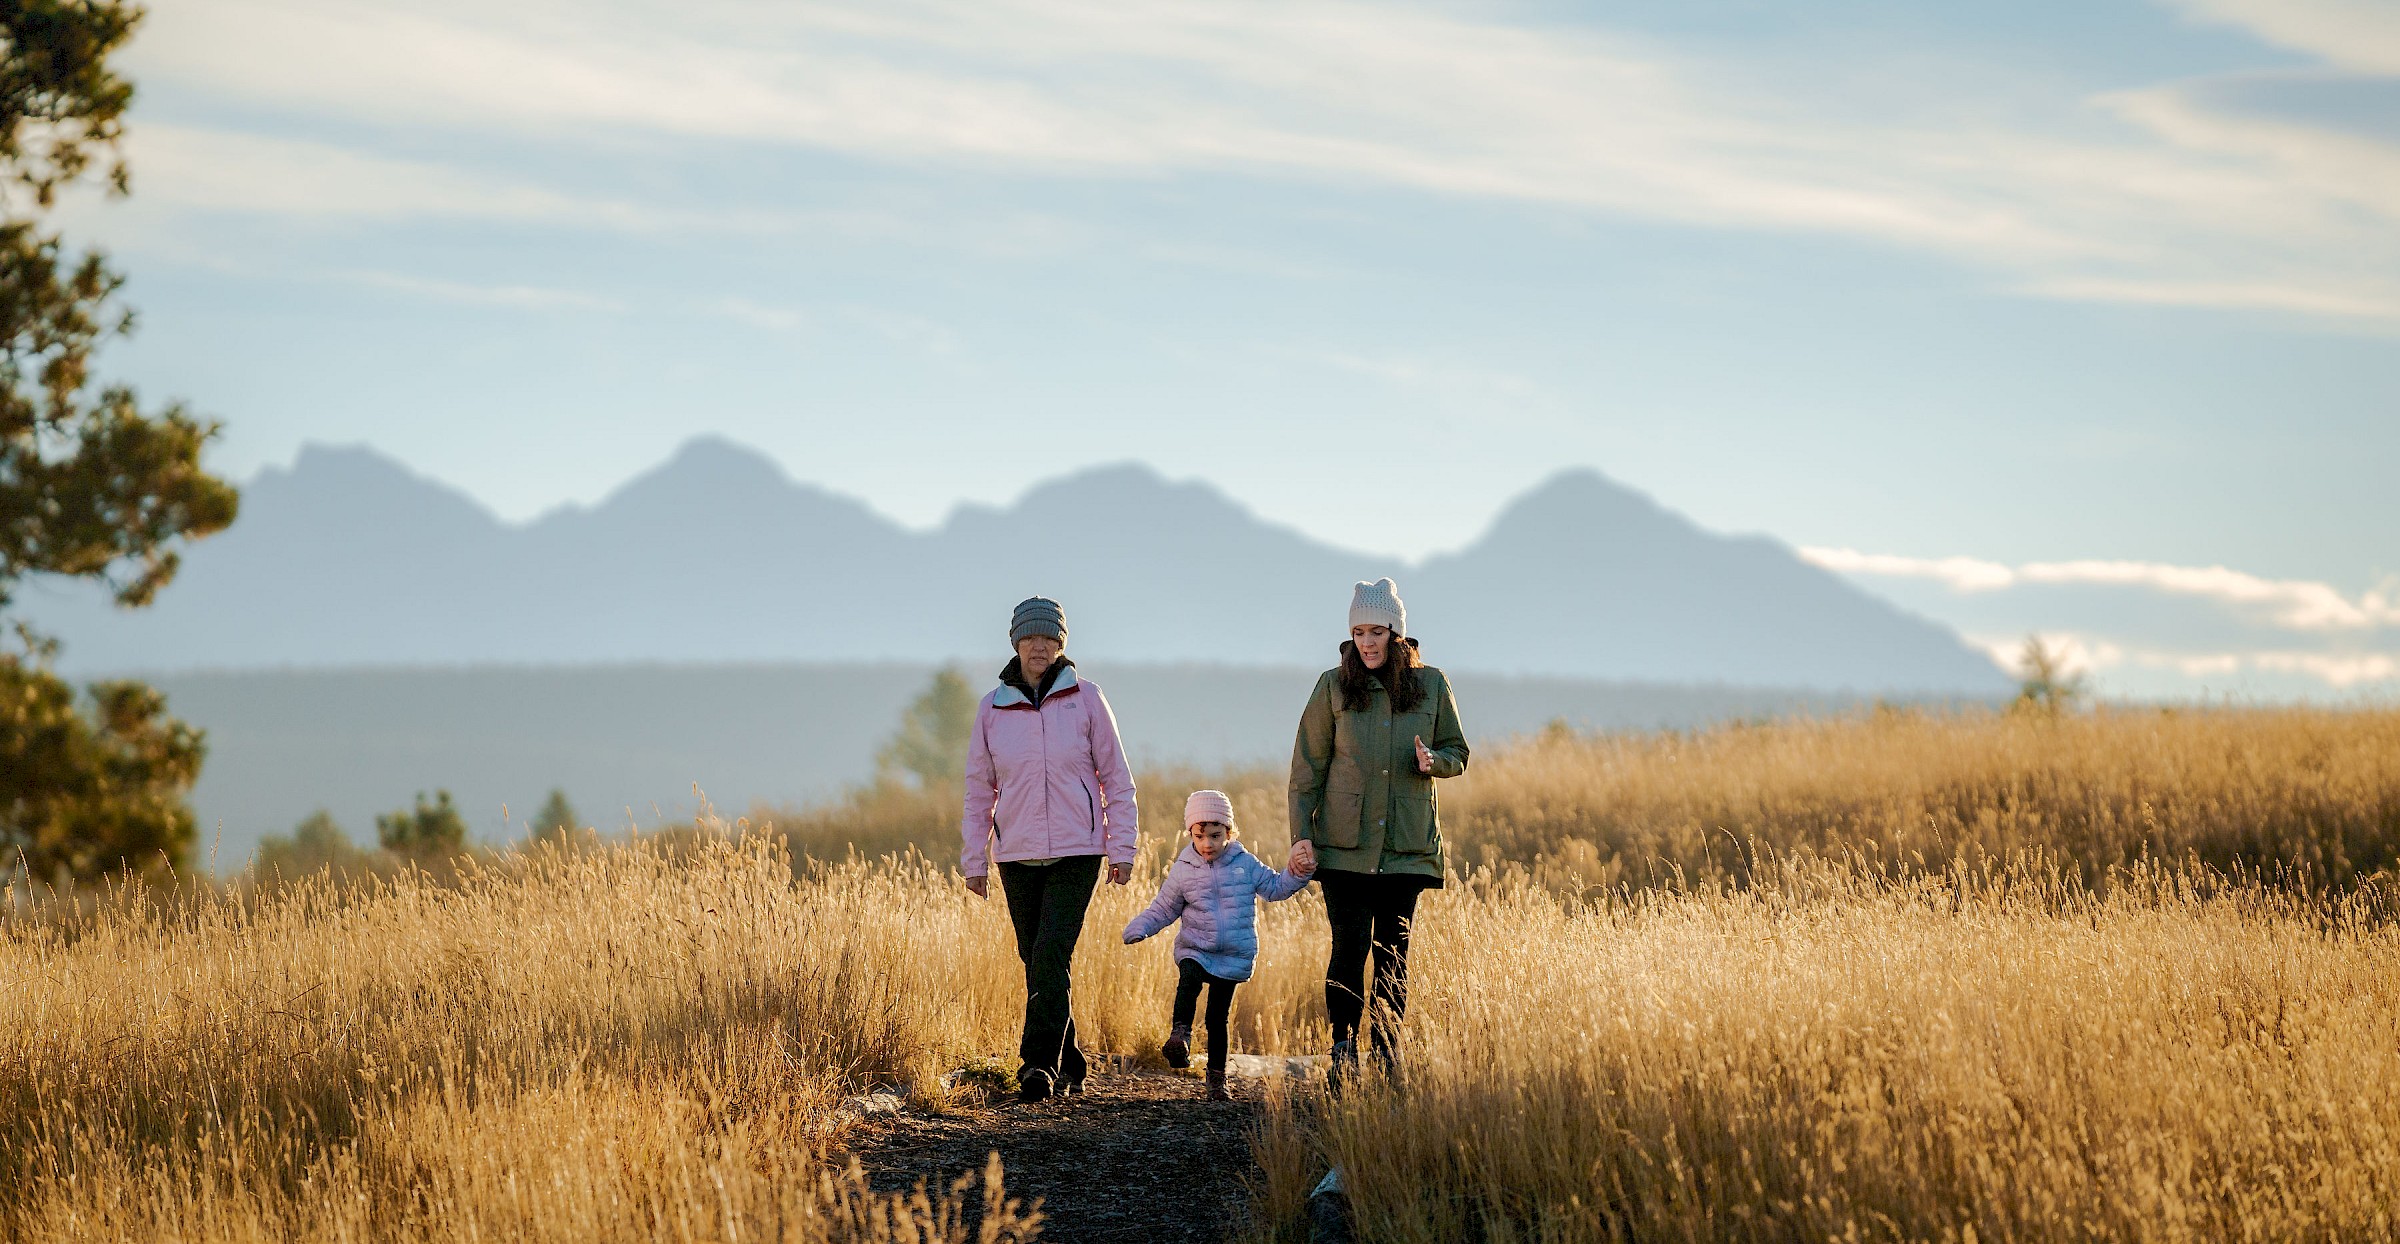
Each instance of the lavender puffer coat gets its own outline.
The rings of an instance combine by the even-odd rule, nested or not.
[[[1188,841],[1169,868],[1157,898],[1126,927],[1123,940],[1129,945],[1157,934],[1180,918],[1182,926],[1174,945],[1174,958],[1195,961],[1207,972],[1224,980],[1245,981],[1251,977],[1258,948],[1255,920],[1256,898],[1278,901],[1299,893],[1309,880],[1272,869],[1237,842],[1229,842],[1213,862],[1203,859]]]

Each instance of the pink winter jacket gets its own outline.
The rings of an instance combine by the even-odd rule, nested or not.
[[[1135,789],[1109,705],[1097,685],[1080,679],[1072,666],[1063,669],[1038,709],[1019,688],[1005,684],[982,699],[970,743],[965,775],[962,871],[967,877],[988,876],[989,862],[1105,854],[1112,862],[1130,865],[1135,858],[1138,824]]]

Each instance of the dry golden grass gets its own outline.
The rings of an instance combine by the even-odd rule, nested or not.
[[[744,820],[756,830],[782,842],[798,866],[915,854],[940,865],[954,865],[962,854],[959,827],[963,791],[956,782],[923,789],[904,781],[887,779],[856,787],[840,798],[819,805],[802,807],[757,806]],[[1197,788],[1214,787],[1230,794],[1253,845],[1263,832],[1277,844],[1288,843],[1285,776],[1282,771],[1253,768],[1226,773],[1179,769],[1145,771],[1137,775],[1137,789],[1143,793],[1143,828],[1146,841],[1178,833],[1182,797]]]
[[[847,869],[796,889],[779,854],[718,839],[674,856],[635,845],[578,853],[546,848],[442,886],[409,877],[362,894],[305,886],[256,902],[235,894],[164,916],[129,900],[69,924],[13,921],[0,951],[0,1233],[16,1239],[915,1239],[957,1211],[941,1194],[923,1205],[870,1196],[824,1156],[840,1136],[839,1100],[865,1082],[893,1083],[926,1098],[956,1048],[995,1048],[1016,1011],[995,914],[921,868]]]
[[[1422,907],[1404,1088],[1279,1100],[1260,1139],[1262,1221],[1286,1229],[1329,1155],[1346,1169],[1373,1239],[2389,1239],[2400,1172],[2400,959],[2376,877],[2400,838],[2400,713],[2222,712],[2060,718],[1888,716],[1647,738],[1553,739],[1486,753],[1443,797],[1458,860],[1528,861],[1531,873],[1462,879]],[[908,848],[952,849],[947,793],[888,792],[744,833],[715,825],[642,843],[556,843],[463,866],[460,877],[249,889],[149,906],[134,896],[0,923],[0,1238],[35,1240],[952,1240],[977,1186],[910,1199],[871,1195],[844,1167],[845,1095],[884,1083],[938,1108],[940,1071],[1012,1049],[1021,985],[1004,913]],[[1166,848],[1154,816],[1140,879],[1097,898],[1078,962],[1078,1024],[1097,1049],[1147,1053],[1161,1034],[1173,976],[1165,940],[1123,949],[1114,933],[1149,897]],[[1262,912],[1259,974],[1238,996],[1236,1048],[1321,1050],[1323,916],[1313,892]],[[1274,859],[1284,844],[1280,775],[1225,776],[1254,849]],[[1166,810],[1199,776],[1150,775],[1144,793]],[[881,859],[825,863],[844,823]],[[1037,1230],[1003,1202],[994,1239]]]
[[[1829,865],[1743,891],[1623,896],[1577,910],[1526,884],[1487,884],[1433,896],[1423,909],[1400,1087],[1378,1080],[1337,1100],[1279,1098],[1260,1147],[1262,1220],[1290,1225],[1327,1160],[1343,1168],[1369,1240],[2382,1240],[2394,1238],[2400,1175],[2400,939],[2372,894],[2330,902],[2252,886],[2209,895],[2158,873],[2126,878],[2105,898],[2041,872],[1936,876],[1892,884]]]
[[[1443,815],[1459,867],[1520,862],[1556,883],[1606,889],[1742,878],[1760,863],[1831,856],[1875,871],[1937,872],[1952,860],[2041,854],[2093,882],[2144,858],[2232,872],[2266,870],[2285,882],[2341,887],[2400,861],[2400,710],[2230,709],[2105,709],[2087,714],[1879,712],[1861,717],[1728,726],[1698,732],[1588,737],[1549,735],[1477,761],[1467,776],[1443,786]]]
[[[1442,814],[1457,870],[1522,864],[1557,889],[1614,890],[1741,879],[1761,864],[1830,857],[1877,872],[1937,872],[1953,861],[2039,854],[2099,885],[2111,870],[2146,860],[2273,874],[2280,883],[2343,887],[2400,862],[2400,711],[2261,708],[2195,710],[2106,709],[2084,714],[1886,711],[1852,717],[1731,725],[1691,732],[1595,735],[1555,732],[1479,752],[1467,776],[1441,784]],[[918,852],[939,863],[957,859],[956,788],[922,791],[897,783],[866,787],[821,807],[754,810],[749,818],[785,838],[796,861]],[[1173,771],[1140,774],[1155,834],[1183,792],[1210,784],[1232,793],[1249,836],[1281,845],[1288,837],[1283,770],[1257,767],[1226,774]]]

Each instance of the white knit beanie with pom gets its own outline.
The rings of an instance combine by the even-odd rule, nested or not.
[[[1224,792],[1212,789],[1194,791],[1187,799],[1184,817],[1186,827],[1203,822],[1214,821],[1231,827],[1234,823],[1233,808],[1230,799]]]
[[[1396,636],[1406,636],[1406,612],[1393,580],[1387,577],[1370,583],[1361,581],[1355,584],[1349,615],[1349,626],[1384,625]]]

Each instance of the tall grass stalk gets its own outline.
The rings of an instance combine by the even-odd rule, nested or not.
[[[1328,1164],[1342,1167],[1365,1237],[1381,1241],[1536,1240],[2390,1240],[2400,1191],[2400,1100],[2384,1089],[2400,1072],[2400,941],[2380,892],[2327,900],[2190,873],[2137,869],[2100,897],[2073,875],[2035,865],[1887,880],[1837,865],[1786,868],[1746,889],[1632,894],[1581,907],[1519,881],[1436,895],[1423,912],[1400,1073],[1339,1097],[1279,1095],[1260,1141],[1259,1236],[1297,1241],[1301,1198]]]

